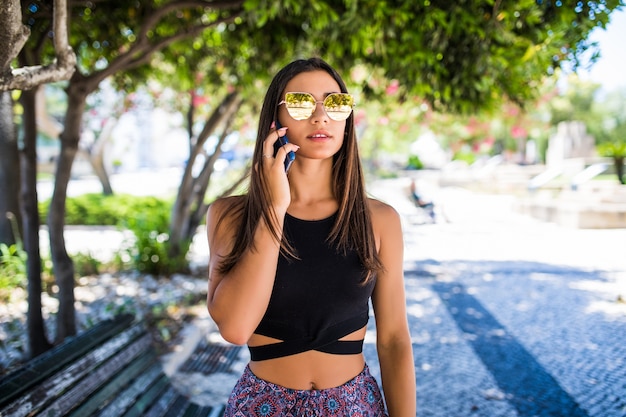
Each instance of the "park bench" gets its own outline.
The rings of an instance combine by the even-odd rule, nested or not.
[[[122,315],[102,322],[75,337],[69,338],[62,344],[35,358],[0,380],[0,417],[43,416],[74,416],[78,417],[95,416],[156,416],[215,417],[223,415],[223,407],[204,407],[194,403],[178,393],[164,373],[151,336],[144,322],[136,321],[132,315]]]

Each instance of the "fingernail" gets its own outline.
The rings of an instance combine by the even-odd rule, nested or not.
[[[275,121],[273,121],[270,127],[271,129],[275,128],[276,124]]]
[[[287,126],[283,126],[285,127],[281,127],[280,129],[277,130],[281,131],[285,131],[289,128]]]

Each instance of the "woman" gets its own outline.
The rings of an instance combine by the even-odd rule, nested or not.
[[[366,197],[354,129],[353,100],[337,72],[320,58],[293,61],[276,75],[267,92],[261,112],[248,194],[219,200],[212,204],[207,215],[207,229],[210,252],[209,268],[208,309],[225,340],[235,344],[248,344],[252,359],[232,391],[225,416],[340,415],[385,416],[385,402],[390,416],[416,416],[415,378],[412,349],[406,316],[403,279],[403,240],[399,216],[391,206]],[[362,351],[371,298],[376,324],[376,336],[384,400],[376,381],[369,372]],[[286,137],[290,141],[275,152],[275,142]],[[292,157],[295,152],[295,160],[287,173],[285,160]]]

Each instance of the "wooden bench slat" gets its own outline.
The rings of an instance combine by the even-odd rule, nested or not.
[[[114,357],[127,345],[134,342],[139,335],[144,334],[143,339],[139,339],[140,349],[151,343],[151,339],[146,333],[144,324],[136,324],[108,340],[103,344],[96,347],[73,363],[47,379],[28,392],[24,392],[22,396],[0,410],[7,415],[18,417],[29,415],[33,411],[44,407],[69,388],[73,386],[85,375],[92,373],[93,369],[109,358]]]
[[[132,315],[121,315],[112,319],[106,320],[94,326],[77,336],[68,339],[62,344],[29,361],[26,365],[12,372],[0,381],[0,405],[7,404],[61,369],[89,351],[115,335],[128,326],[134,319]]]
[[[223,415],[225,407],[221,406],[212,407],[210,406],[197,406],[199,407],[196,413],[196,417],[223,417]]]
[[[137,399],[139,398],[156,383],[158,383],[164,374],[160,363],[154,363],[146,372],[141,375],[133,382],[122,391],[117,394],[115,400],[108,405],[99,416],[103,417],[117,417],[123,414],[136,403]]]
[[[167,412],[164,417],[181,417],[188,403],[188,399],[180,395],[178,395],[176,399]]]
[[[129,381],[137,380],[141,380],[142,383],[146,383],[146,378],[141,377],[147,375],[154,379],[157,377],[158,373],[162,371],[159,364],[155,364],[158,360],[155,352],[151,349],[126,367],[119,373],[110,380],[80,406],[70,413],[67,417],[76,417],[93,416],[98,410],[103,408],[113,398],[117,396],[120,391],[128,385]],[[118,406],[120,402],[117,397],[113,402]],[[116,417],[121,413],[113,414]],[[151,365],[155,370],[149,369]]]
[[[206,414],[206,417],[223,417],[225,410],[225,405],[222,405],[212,408],[208,414]]]
[[[177,392],[164,372],[150,334],[143,322],[135,323],[133,316],[125,315],[101,323],[34,359],[20,369],[9,374],[0,383],[0,417],[28,417],[39,416],[52,417],[56,416],[71,417],[95,416],[104,417],[223,417],[224,406],[214,408],[197,404]]]
[[[165,393],[157,399],[157,400],[147,412],[146,412],[144,417],[163,417],[172,404],[177,398],[178,394],[171,385],[169,386]]]
[[[200,407],[196,404],[194,403],[190,403],[183,415],[183,417],[197,417],[200,410]]]
[[[71,389],[64,393],[52,404],[45,409],[41,414],[47,417],[59,416],[63,416],[73,409],[75,405],[81,402],[100,387],[103,383],[110,379],[143,352],[152,347],[152,341],[149,334],[145,334],[140,339],[125,348],[118,354],[112,357],[101,366],[92,370],[86,377],[80,380],[76,379],[77,384],[73,385]]]
[[[167,389],[170,383],[169,378],[163,374],[148,390],[143,393],[125,413],[123,417],[139,417],[155,402],[157,397]]]

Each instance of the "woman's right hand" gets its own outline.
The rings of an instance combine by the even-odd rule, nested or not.
[[[274,157],[274,144],[278,139],[286,134],[287,127],[282,127],[279,129],[272,129],[263,144],[262,167],[267,184],[270,199],[270,203],[279,214],[285,212],[290,203],[291,197],[288,179],[284,164],[288,152],[292,151],[296,152],[300,147],[291,143],[281,146]]]

